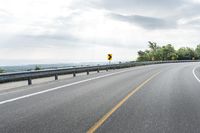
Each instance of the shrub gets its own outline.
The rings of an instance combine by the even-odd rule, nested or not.
[[[41,67],[36,65],[34,70],[41,70]]]

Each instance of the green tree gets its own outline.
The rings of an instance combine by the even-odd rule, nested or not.
[[[145,50],[146,55],[145,55],[147,60],[145,61],[151,61],[152,59],[152,54],[150,50]]]
[[[162,60],[176,60],[177,59],[176,50],[174,48],[171,44],[167,44],[167,45],[162,47]]]
[[[157,45],[157,43],[148,41],[148,46],[150,48],[144,51],[138,51],[138,61],[149,61],[154,60],[152,61],[165,60],[189,60],[200,59],[200,45],[197,46],[195,50],[191,48],[187,47],[183,47],[179,49],[178,48],[177,52],[173,46],[174,45],[168,44],[161,47]]]
[[[177,53],[178,57],[178,60],[189,60],[196,59],[197,58],[197,54],[196,53],[192,48],[187,47],[183,47],[179,49],[178,49]]]
[[[149,47],[152,51],[156,51],[158,47],[157,44],[157,43],[149,41],[148,44],[149,42]]]
[[[146,55],[146,53],[140,50],[139,52],[138,50],[138,56],[139,54],[138,61],[146,61],[147,60]]]
[[[142,50],[138,51],[138,54],[139,56],[137,60],[140,61],[150,61],[151,59],[150,51],[146,50],[147,51],[140,51]]]
[[[157,43],[149,41],[148,44],[149,42],[150,54],[149,52],[150,60],[154,61],[155,60],[159,60],[159,58],[160,58],[158,54],[159,52],[160,47],[157,45]]]
[[[174,54],[171,54],[171,59],[169,60],[177,60],[178,59],[178,55],[176,53],[172,53]]]
[[[198,45],[197,46],[195,50],[197,58],[198,59],[200,59],[200,44]]]

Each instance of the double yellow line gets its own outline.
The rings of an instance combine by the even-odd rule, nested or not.
[[[99,120],[86,132],[88,133],[94,133],[107,119],[118,109],[127,101],[130,97],[140,89],[147,83],[152,80],[155,76],[156,76],[161,72],[158,72],[156,73],[149,78],[143,82],[137,87],[132,91],[125,97],[116,105],[107,113]]]

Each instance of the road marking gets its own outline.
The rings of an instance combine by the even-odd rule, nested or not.
[[[126,72],[133,71],[132,69],[130,70],[126,70],[118,72],[108,74],[92,78],[84,80],[79,81],[64,85],[49,89],[33,93],[26,95],[25,95],[18,97],[3,101],[0,102],[0,105],[16,101],[22,99],[34,96],[45,93],[57,90],[62,88],[71,86],[86,82],[94,80],[103,78],[115,75]]]
[[[88,133],[94,133],[107,119],[118,109],[134,94],[140,89],[147,83],[152,80],[155,76],[156,76],[161,72],[159,72],[153,75],[149,78],[143,82],[137,87],[132,91],[125,97],[116,105],[107,113],[99,120],[86,132]]]
[[[199,83],[200,81],[200,80],[195,73],[195,71],[197,67],[198,66],[194,67],[193,72],[194,77],[196,78]]]

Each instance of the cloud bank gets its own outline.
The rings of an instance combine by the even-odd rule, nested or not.
[[[106,57],[107,53],[113,53],[115,61],[124,61],[136,59],[138,49],[145,49],[148,41],[154,41],[160,44],[173,43],[177,49],[178,48],[184,46],[194,47],[200,43],[199,33],[200,35],[200,17],[199,13],[200,9],[200,0],[169,0],[165,1],[157,0],[90,0],[83,1],[79,0],[23,0],[14,1],[10,0],[0,0],[0,62],[4,62],[0,65],[12,64],[12,65],[19,61],[29,60],[28,64],[33,60],[34,62],[43,60],[52,63],[69,62],[74,61],[78,62],[85,61],[106,61]]]

